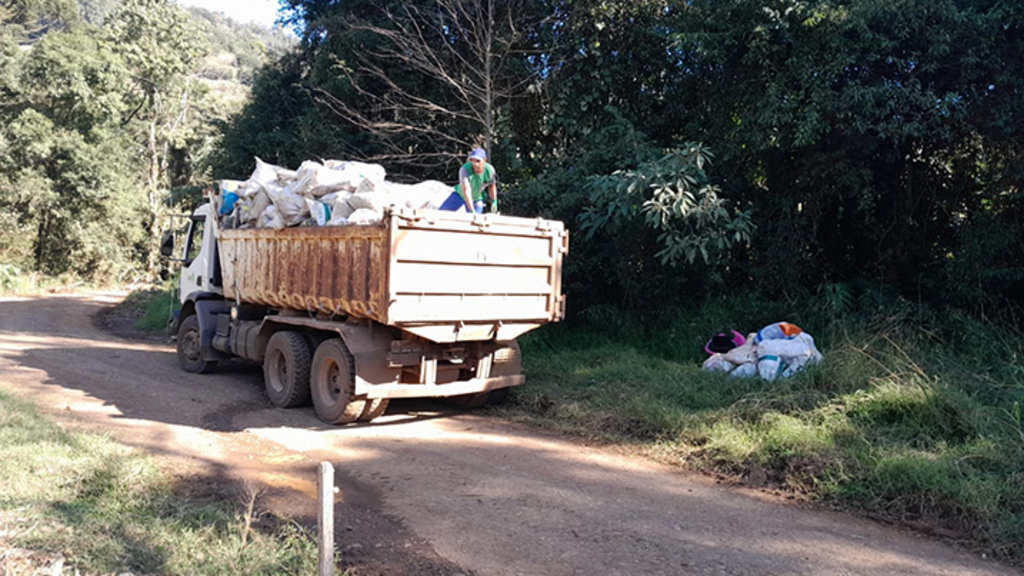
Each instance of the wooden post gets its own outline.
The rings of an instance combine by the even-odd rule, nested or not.
[[[319,501],[318,516],[318,535],[319,553],[318,576],[333,576],[334,570],[334,467],[328,462],[321,462],[319,469],[318,482],[318,497]]]

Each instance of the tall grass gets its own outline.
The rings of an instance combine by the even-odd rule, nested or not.
[[[941,315],[900,303],[858,314],[825,306],[800,314],[786,306],[734,300],[693,310],[660,330],[619,326],[613,335],[597,326],[551,326],[522,339],[528,384],[518,389],[508,413],[564,432],[645,446],[669,460],[749,478],[767,478],[768,483],[821,501],[956,538],[1014,562],[1024,562],[1024,385],[1024,334],[963,315]],[[704,340],[726,327],[751,330],[782,318],[797,322],[814,335],[827,360],[790,379],[767,382],[700,371]],[[752,318],[738,327],[735,318]]]
[[[255,531],[243,500],[204,502],[189,500],[147,457],[122,446],[101,435],[68,432],[41,416],[33,406],[0,391],[0,495],[0,543],[6,548],[25,549],[66,559],[66,566],[85,573],[102,574],[115,573],[241,575],[311,574],[316,572],[317,552],[312,539],[297,525],[284,522]]]

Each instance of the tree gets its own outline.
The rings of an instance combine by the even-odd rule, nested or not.
[[[68,271],[116,279],[130,273],[139,239],[136,226],[142,206],[132,188],[133,167],[124,157],[125,142],[118,130],[124,108],[120,93],[128,75],[117,56],[111,53],[86,32],[50,33],[7,63],[16,81],[11,84],[9,105],[0,109],[0,214],[10,225],[0,237],[0,259],[55,275]]]
[[[453,156],[458,157],[479,144],[490,151],[497,138],[504,107],[535,78],[524,65],[524,22],[529,16],[527,3],[516,0],[441,0],[423,3],[395,3],[375,5],[375,16],[354,21],[345,32],[359,37],[358,49],[349,54],[332,69],[345,75],[348,89],[339,95],[322,86],[313,86],[315,98],[359,130],[375,135],[382,149],[374,159],[420,167],[449,163]]]
[[[148,227],[150,240],[147,270],[154,278],[158,272],[158,251],[161,234],[162,217],[166,210],[170,193],[168,166],[172,142],[187,121],[193,104],[192,99],[199,82],[193,76],[205,52],[205,46],[188,13],[166,0],[126,0],[105,24],[106,44],[124,59],[133,80],[129,97],[135,108],[124,122],[138,119],[145,123],[144,139],[148,165],[147,188],[149,211]]]
[[[3,26],[1,35],[16,39],[19,42],[29,42],[37,40],[50,31],[67,29],[68,25],[78,22],[78,11],[74,0],[0,0],[0,22]]]

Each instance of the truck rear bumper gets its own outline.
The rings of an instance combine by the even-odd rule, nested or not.
[[[369,386],[366,392],[367,398],[411,398],[434,397],[448,397],[482,392],[521,385],[525,382],[525,376],[521,374],[486,378],[481,378],[435,385],[417,384],[402,384]]]

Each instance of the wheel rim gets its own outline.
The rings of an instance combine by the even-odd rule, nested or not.
[[[342,392],[341,373],[339,365],[335,362],[330,362],[330,366],[327,368],[328,372],[327,377],[327,392],[332,404],[336,404],[337,403]]]
[[[287,377],[287,364],[284,360],[284,356],[282,352],[278,350],[274,350],[270,358],[268,374],[268,383],[275,392],[281,392],[284,388],[283,383]]]
[[[190,329],[184,336],[184,340],[182,348],[183,353],[187,361],[194,362],[201,360],[201,347],[198,332]]]

